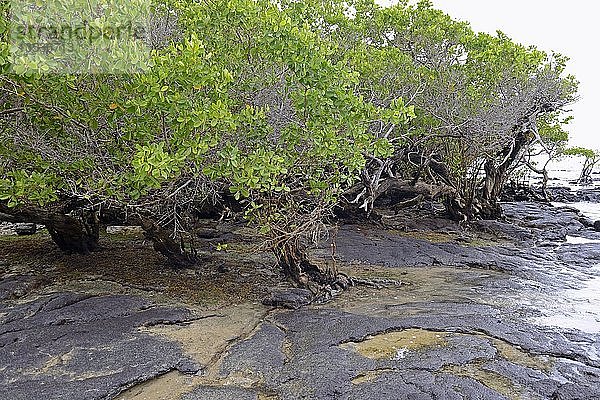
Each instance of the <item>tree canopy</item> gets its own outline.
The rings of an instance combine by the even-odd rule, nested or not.
[[[153,3],[144,36],[149,56],[146,67],[131,73],[68,72],[51,69],[51,59],[19,60],[10,51],[11,16],[7,8],[2,9],[0,60],[0,154],[0,215],[6,219],[37,220],[52,227],[55,215],[81,222],[88,213],[115,216],[129,223],[142,223],[166,255],[190,251],[177,240],[189,236],[195,221],[205,215],[240,214],[266,236],[288,276],[300,285],[320,278],[312,272],[301,250],[306,238],[314,238],[335,207],[360,207],[370,214],[378,197],[395,187],[427,185],[430,197],[442,197],[451,216],[458,219],[499,216],[498,196],[512,171],[526,162],[526,154],[533,146],[544,146],[564,124],[563,107],[575,100],[576,80],[564,74],[566,58],[515,43],[503,33],[492,35],[473,32],[468,23],[456,21],[424,0],[413,6],[406,1],[385,9],[370,0],[341,1],[249,0],[161,0]]]
[[[562,154],[567,156],[582,157],[584,158],[583,166],[577,183],[587,185],[592,183],[592,178],[591,176],[595,167],[600,161],[600,152],[587,148],[577,146],[575,147],[571,147],[563,150]]]

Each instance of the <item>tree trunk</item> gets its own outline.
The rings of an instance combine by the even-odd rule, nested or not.
[[[391,208],[395,211],[405,207],[416,205],[426,200],[434,200],[446,196],[455,192],[453,188],[443,183],[439,184],[430,184],[421,181],[405,180],[394,178],[387,178],[379,182],[377,189],[371,193],[372,204]],[[348,198],[356,197],[360,198],[359,191],[365,192],[362,185],[357,185],[345,194]],[[346,212],[340,215],[350,215],[355,214],[356,204],[357,203],[353,202],[346,205]]]
[[[541,189],[545,200],[549,202],[551,201],[551,199],[547,189],[548,189],[549,175],[546,166],[544,166],[543,171],[543,180]]]
[[[144,220],[141,224],[144,231],[144,236],[148,239],[152,241],[154,250],[165,256],[174,267],[188,267],[197,263],[197,256],[193,250],[189,251],[186,251],[183,241],[180,243],[176,242],[171,236],[171,232],[164,228],[148,220]]]
[[[499,203],[502,192],[506,183],[508,169],[515,158],[509,157],[504,163],[497,167],[495,166],[493,161],[489,160],[484,164],[485,175],[484,187],[482,195],[477,197],[474,203],[474,214],[484,219],[498,219],[502,214],[502,210]]]
[[[92,211],[82,210],[77,213],[69,215],[56,212],[35,206],[21,206],[12,208],[0,203],[0,220],[16,223],[21,222],[29,222],[46,226],[50,235],[53,240],[61,250],[67,253],[77,253],[86,254],[96,249],[98,245],[99,235],[99,221],[96,213]]]
[[[493,159],[487,160],[484,165],[485,176],[482,188],[476,191],[473,200],[467,204],[468,208],[466,213],[469,219],[479,218],[486,219],[499,219],[502,215],[502,209],[500,205],[500,199],[504,188],[514,163],[518,160],[524,148],[532,139],[529,132],[522,130],[516,133],[513,143],[508,146],[497,156],[503,160],[498,166]]]
[[[597,162],[597,160],[586,158],[580,176],[578,180],[578,184],[585,185],[590,185],[593,181],[591,175],[595,166]]]
[[[98,245],[99,235],[99,222],[95,213],[91,212],[82,212],[80,217],[76,218],[64,215],[58,215],[51,219],[46,225],[47,229],[53,240],[63,252],[86,254],[96,249]]]
[[[279,266],[283,269],[286,278],[298,287],[310,290],[313,294],[317,295],[328,289],[334,289],[336,285],[343,289],[346,285],[340,281],[343,277],[338,274],[337,268],[333,262],[322,266],[317,265],[308,260],[306,252],[301,248],[298,240],[290,240],[276,245],[273,251],[278,261]]]
[[[450,219],[461,222],[466,221],[472,219],[469,213],[469,209],[459,196],[457,193],[453,196],[449,196],[445,198],[444,204],[447,212]]]

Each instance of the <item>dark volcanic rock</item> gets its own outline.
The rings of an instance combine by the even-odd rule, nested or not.
[[[479,220],[471,222],[471,227],[477,231],[494,235],[500,238],[524,243],[535,240],[536,237],[534,232],[530,229],[525,228],[518,225],[496,220]]]
[[[600,399],[600,382],[592,385],[580,384],[567,383],[560,387],[554,395],[553,399],[560,400],[585,400]]]
[[[600,203],[600,188],[585,188],[574,191],[567,187],[552,187],[548,188],[552,201],[566,203],[582,202],[586,201],[587,202]]]
[[[30,276],[11,276],[3,278],[0,282],[0,301],[18,298],[26,294],[35,284],[35,278]],[[0,306],[0,311],[2,308]]]
[[[182,321],[191,316],[188,310],[158,307],[143,299],[129,296],[93,296],[70,293],[59,293],[22,304],[0,304],[0,365],[2,369],[0,376],[0,398],[13,400],[48,399],[99,399],[110,398],[129,387],[174,369],[189,373],[197,372],[201,367],[184,356],[177,344],[138,332],[140,326]]]
[[[600,188],[588,188],[584,189],[578,190],[576,195],[577,201],[585,201],[595,203],[600,203]]]
[[[545,197],[541,187],[526,185],[519,185],[512,183],[507,185],[502,193],[501,200],[506,202],[508,201],[512,202],[533,201],[539,201],[546,202]]]
[[[277,290],[272,292],[261,301],[264,305],[283,308],[297,309],[310,304],[314,296],[309,290],[297,288],[291,288],[293,289]]]
[[[244,389],[232,387],[212,387],[202,386],[195,389],[191,392],[183,396],[182,400],[254,400],[258,400],[258,395],[251,391]]]
[[[552,201],[557,202],[566,203],[577,202],[577,196],[576,192],[572,191],[571,188],[567,187],[559,186],[561,187],[549,187],[547,190],[549,194]]]
[[[393,400],[434,400],[438,399],[457,400],[470,399],[493,400],[505,400],[505,397],[488,388],[476,380],[442,373],[434,375],[427,371],[411,370],[402,370],[404,371],[385,372],[375,380],[358,386],[349,394],[342,398],[350,400],[368,400],[372,399]]]
[[[468,269],[490,270],[504,273],[516,283],[515,276],[523,280],[517,284],[540,286],[539,291],[550,294],[557,290],[581,287],[581,280],[592,279],[600,275],[600,270],[590,269],[600,261],[600,246],[596,243],[574,245],[564,243],[567,234],[600,241],[600,235],[579,222],[577,212],[568,208],[560,208],[532,203],[504,204],[508,221],[480,221],[474,224],[476,230],[494,234],[504,240],[481,245],[474,243],[451,240],[437,242],[421,239],[419,235],[411,237],[411,233],[401,233],[382,230],[377,227],[342,226],[337,235],[337,254],[342,260],[393,268],[411,268],[445,266]]]
[[[509,203],[503,204],[503,208],[507,221],[522,228],[530,230],[534,235],[538,241],[558,241],[565,240],[566,235],[574,235],[586,228],[579,220],[580,215],[579,211],[573,208],[565,207],[555,207],[548,205],[522,202],[524,203]]]
[[[600,280],[600,246],[593,241],[579,245],[565,242],[566,235],[600,239],[575,210],[536,203],[506,203],[504,221],[478,221],[467,227],[431,216],[406,217],[394,231],[377,226],[351,225],[339,227],[336,250],[342,268],[354,267],[358,277],[402,279],[407,284],[378,290],[358,286],[345,292],[329,304],[290,310],[273,310],[248,328],[249,336],[229,336],[227,349],[214,357],[210,378],[180,397],[185,400],[281,398],[286,400],[455,399],[503,400],[516,398],[557,399],[600,399],[600,327],[598,313],[600,302],[595,291]],[[160,324],[179,325],[193,320],[190,310],[157,306],[148,300],[132,296],[96,296],[73,293],[52,294],[27,301],[21,296],[36,285],[35,279],[27,276],[6,276],[0,283],[0,390],[0,399],[111,399],[127,388],[173,370],[194,373],[201,368],[184,355],[178,345],[160,337],[146,335],[138,328]],[[307,290],[292,289],[273,292],[264,302],[270,306],[297,308],[309,303],[313,295]]]
[[[223,377],[244,373],[259,377],[269,391],[277,392],[281,398],[292,400],[297,399],[463,399],[466,394],[473,399],[505,399],[503,395],[479,381],[486,374],[495,380],[501,375],[515,391],[522,386],[538,398],[548,398],[569,390],[547,372],[535,370],[500,356],[493,343],[497,341],[508,343],[533,354],[552,354],[559,366],[575,370],[568,378],[576,388],[587,388],[597,382],[590,371],[599,372],[600,361],[590,359],[583,348],[551,330],[528,324],[515,325],[507,321],[502,311],[478,304],[404,304],[408,316],[383,318],[352,314],[329,309],[313,310],[306,309],[280,314],[275,319],[276,326],[266,322],[255,335],[232,348],[224,361],[221,373]],[[425,347],[412,350],[406,349],[401,357],[369,358],[344,346],[350,342],[359,342],[385,332],[402,332],[412,327],[444,335],[445,345]],[[414,315],[410,312],[416,305],[428,308],[427,314]],[[579,333],[578,340],[587,341],[597,339]],[[371,377],[358,382],[352,380],[365,376]]]

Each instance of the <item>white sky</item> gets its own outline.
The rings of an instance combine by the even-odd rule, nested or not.
[[[545,51],[553,50],[569,57],[568,72],[575,75],[580,82],[579,91],[580,100],[569,108],[573,110],[574,121],[568,127],[571,138],[571,144],[600,150],[600,135],[596,127],[598,123],[596,119],[600,113],[600,28],[599,13],[600,3],[592,0],[573,0],[567,3],[560,0],[511,0],[493,1],[471,0],[433,0],[435,7],[443,10],[455,19],[469,21],[474,30],[492,33],[499,29],[517,42],[527,45],[534,45]],[[377,0],[378,4],[387,5],[397,2],[393,0]]]

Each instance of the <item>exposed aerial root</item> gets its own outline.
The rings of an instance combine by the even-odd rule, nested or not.
[[[391,287],[397,287],[407,283],[395,280],[378,278],[361,278],[353,276],[340,272],[336,275],[336,280],[330,284],[322,286],[319,291],[314,297],[311,303],[316,304],[323,304],[329,302],[349,287],[364,286],[379,289],[383,289]]]

